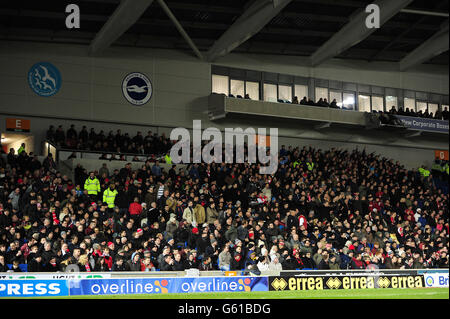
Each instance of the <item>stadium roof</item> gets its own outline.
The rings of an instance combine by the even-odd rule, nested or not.
[[[214,61],[219,57],[231,52],[258,54],[289,55],[310,57],[311,65],[317,65],[330,58],[352,59],[368,61],[385,61],[398,62],[402,70],[421,63],[448,66],[448,0],[300,0],[90,0],[67,1],[55,0],[40,1],[3,1],[0,10],[0,40],[10,40],[85,44],[90,46],[90,54],[97,55],[110,46],[122,46],[187,50],[209,61]],[[369,3],[381,4],[381,28],[370,30],[362,26],[366,16],[365,9]],[[71,2],[79,5],[81,13],[81,28],[68,30],[65,26],[65,6]]]

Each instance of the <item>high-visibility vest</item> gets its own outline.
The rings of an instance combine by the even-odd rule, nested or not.
[[[419,168],[419,171],[422,176],[427,177],[430,175],[430,171],[423,168]]]
[[[307,166],[308,170],[311,171],[312,171],[314,167],[314,163],[309,163],[308,161]]]
[[[165,156],[165,162],[168,164],[172,164],[172,162],[171,158],[167,153]]]
[[[115,206],[115,197],[116,197],[118,193],[116,189],[112,190],[109,188],[107,188],[103,193],[103,202],[105,202],[108,206],[108,208],[114,208]]]
[[[296,166],[301,164],[301,162],[297,161],[296,161],[293,163],[293,167],[296,168]]]
[[[85,190],[87,190],[89,195],[96,195],[101,191],[100,187],[100,183],[98,179],[96,177],[93,179],[91,179],[88,177],[85,182],[84,187]]]
[[[448,162],[445,166],[445,171],[448,176],[449,174],[449,166]]]
[[[25,152],[25,148],[23,146],[20,146],[19,150],[18,148],[18,154],[21,154],[24,150]]]
[[[432,170],[441,171],[441,165],[437,163],[433,163],[432,168]]]

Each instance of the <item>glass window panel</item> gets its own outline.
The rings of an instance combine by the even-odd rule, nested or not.
[[[422,111],[423,114],[427,109],[427,102],[419,102],[418,100],[417,105],[417,112]]]
[[[264,101],[275,102],[277,102],[277,85],[270,84],[264,83]]]
[[[226,94],[228,97],[229,91],[229,85],[228,76],[214,75],[213,73],[212,78],[212,92],[215,93],[222,94]]]
[[[358,97],[359,111],[364,112],[371,112],[370,105],[370,96],[364,95],[359,95]]]
[[[397,97],[395,96],[386,96],[385,99],[386,111],[390,111],[394,105],[395,110],[399,111],[398,110],[398,106]]]
[[[404,98],[404,110],[405,112],[407,108],[410,110],[415,110],[415,99],[409,98]]]
[[[314,102],[318,102],[320,98],[329,100],[328,99],[328,88],[315,87],[315,97],[316,101]]]
[[[231,90],[230,88],[230,93],[236,97],[239,95],[242,97],[244,97],[244,81],[238,80],[233,80],[233,78],[230,82]]]
[[[338,107],[341,108],[342,108],[342,92],[334,91],[330,91],[330,97],[329,104],[330,102],[330,105],[335,98]]]
[[[374,110],[378,112],[379,111],[384,111],[383,102],[383,97],[377,96],[372,96],[372,111]]]
[[[349,110],[354,110],[355,108],[355,94],[351,93],[343,93],[343,108]]]
[[[428,106],[428,111],[431,113],[433,113],[433,117],[435,115],[438,110],[438,104],[433,103],[429,103]]]
[[[292,87],[290,86],[283,85],[279,85],[278,88],[278,98],[282,100],[292,101]]]
[[[295,97],[296,95],[299,101],[301,101],[305,96],[308,100],[309,97],[308,92],[308,86],[304,85],[295,85]]]
[[[259,83],[257,82],[246,82],[246,94],[248,94],[251,100],[259,100]]]

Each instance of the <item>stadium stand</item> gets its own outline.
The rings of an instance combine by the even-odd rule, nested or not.
[[[41,162],[25,153],[2,155],[0,173],[1,198],[0,203],[0,271],[20,271],[47,272],[62,271],[74,263],[82,271],[177,271],[193,268],[204,270],[243,270],[255,273],[269,269],[364,269],[370,265],[390,269],[448,268],[448,161],[436,161],[432,171],[423,167],[408,171],[400,163],[360,150],[346,151],[337,149],[291,148],[280,148],[280,166],[274,175],[259,175],[254,164],[192,164],[177,174],[173,168],[166,172],[147,160],[143,169],[131,170],[129,163],[119,170],[109,172],[107,164],[90,174],[80,167],[75,173],[76,183],[56,170],[51,157]],[[80,145],[75,135],[66,134],[66,141],[77,140],[71,145]],[[137,148],[143,147],[144,139],[135,138]],[[95,139],[86,144],[95,145]]]

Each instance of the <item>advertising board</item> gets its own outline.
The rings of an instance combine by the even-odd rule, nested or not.
[[[358,289],[387,288],[420,288],[424,287],[424,279],[422,275],[387,275],[377,276],[369,275],[337,276],[331,275],[333,276],[269,276],[269,290],[272,291],[299,290],[313,290],[336,289],[345,289],[343,290]]]
[[[424,276],[425,287],[449,287],[449,273],[447,272],[443,272],[441,273],[426,273],[422,276]]]

